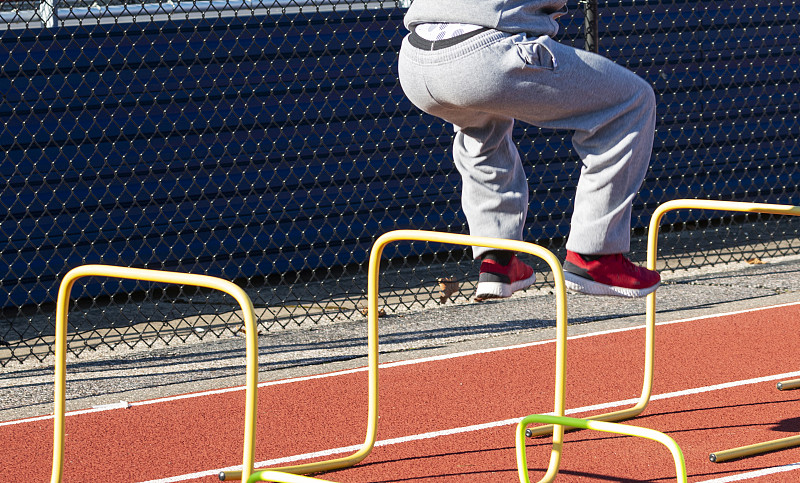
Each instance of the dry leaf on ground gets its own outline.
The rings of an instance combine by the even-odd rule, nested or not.
[[[362,315],[367,316],[369,312],[367,307],[359,307],[359,310]],[[378,317],[382,317],[386,315],[386,313],[384,309],[379,307],[378,310]]]
[[[452,277],[445,278],[441,278],[437,279],[438,284],[440,292],[439,295],[440,303],[443,304],[450,298],[450,296],[459,291],[459,285],[456,279]]]

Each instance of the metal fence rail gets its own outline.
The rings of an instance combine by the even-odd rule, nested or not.
[[[396,79],[396,58],[403,35],[403,9],[394,2],[331,2],[53,2],[21,2],[4,2],[0,15],[7,28],[0,31],[0,142],[4,154],[0,162],[0,235],[8,240],[0,251],[0,364],[49,357],[54,330],[53,303],[60,277],[79,264],[98,263],[199,273],[235,280],[252,297],[263,331],[360,318],[365,298],[364,266],[371,243],[384,231],[405,228],[467,232],[458,199],[459,179],[449,154],[452,128],[414,108],[405,98]],[[791,2],[622,0],[572,3],[572,14],[562,17],[559,41],[598,51],[645,77],[656,89],[659,117],[651,169],[634,206],[634,226],[641,234],[655,206],[677,197],[797,204],[798,165],[798,24],[800,8]],[[70,321],[70,351],[168,343],[232,335],[242,327],[232,302],[195,289],[177,289],[127,281],[93,281],[76,289]],[[531,201],[525,239],[560,251],[567,231],[578,167],[567,133],[546,131],[519,124],[515,133],[530,181]],[[666,222],[675,252],[663,254],[670,268],[689,266],[682,255],[697,252],[697,237],[704,239],[704,263],[798,253],[798,226],[791,221],[776,223],[758,217],[674,214]],[[477,270],[466,251],[420,243],[392,249],[385,294],[386,310],[414,309],[440,303],[439,278],[459,297],[468,297]],[[728,247],[730,239],[744,240],[745,247]]]

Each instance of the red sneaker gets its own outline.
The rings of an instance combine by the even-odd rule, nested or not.
[[[564,265],[564,274],[567,288],[574,291],[587,294],[627,297],[643,297],[656,290],[660,284],[660,276],[657,272],[635,265],[622,254],[606,255],[594,261],[587,261],[578,254],[567,250],[567,256]]]
[[[535,282],[535,275],[532,268],[519,260],[514,253],[510,262],[505,266],[494,260],[484,259],[481,264],[478,284],[475,298],[476,302],[494,298],[506,298],[511,296],[514,292],[527,288]]]

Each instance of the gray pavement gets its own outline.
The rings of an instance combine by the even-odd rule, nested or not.
[[[210,389],[244,385],[244,338],[231,338],[150,349],[130,349],[107,352],[84,353],[78,358],[68,357],[67,410],[74,410],[123,401],[131,402]],[[546,288],[524,292],[506,300],[476,303],[464,298],[442,305],[435,304],[412,311],[391,313],[380,319],[381,361],[393,361],[549,339],[555,337],[555,305],[552,290]],[[658,321],[665,321],[800,301],[800,255],[760,260],[759,264],[735,263],[708,268],[662,273],[665,283],[658,291]],[[366,324],[364,319],[333,322],[312,327],[268,333],[259,337],[259,380],[266,381],[360,367],[366,364]],[[53,409],[53,365],[50,361],[12,364],[0,369],[0,422],[50,414]],[[614,328],[640,326],[644,323],[645,301],[569,294],[568,301],[570,334],[581,334]]]

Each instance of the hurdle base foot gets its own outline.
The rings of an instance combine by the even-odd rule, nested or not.
[[[242,471],[224,471],[220,472],[218,476],[220,481],[234,481],[241,480],[242,476]]]

